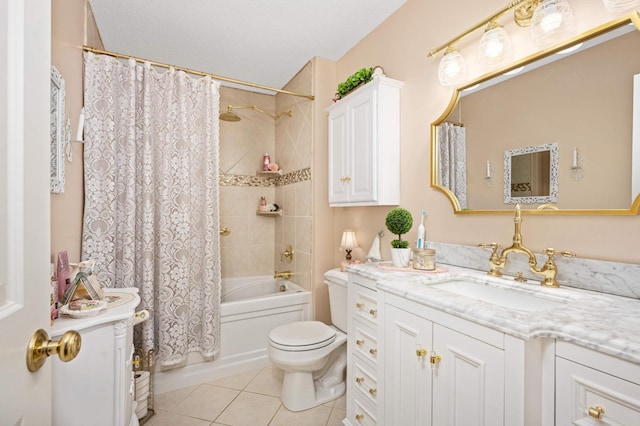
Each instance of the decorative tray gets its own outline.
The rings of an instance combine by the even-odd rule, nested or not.
[[[59,312],[65,315],[67,315],[73,318],[85,318],[92,317],[98,314],[107,307],[107,301],[87,300],[82,299],[73,301],[59,308]]]

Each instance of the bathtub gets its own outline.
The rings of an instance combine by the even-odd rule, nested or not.
[[[290,281],[282,279],[275,279],[270,276],[254,276],[250,277],[228,278],[222,279],[221,332],[220,356],[212,362],[204,362],[198,354],[191,353],[185,367],[172,370],[155,372],[155,391],[161,393],[214,380],[254,369],[271,365],[267,353],[268,333],[275,327],[283,324],[311,319],[311,292]]]

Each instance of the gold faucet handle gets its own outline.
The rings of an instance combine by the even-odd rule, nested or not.
[[[564,257],[572,258],[576,256],[576,254],[572,252],[568,251],[562,251],[556,250],[552,248],[549,248],[545,249],[545,254],[551,259],[555,255],[560,255]]]
[[[484,248],[489,248],[493,250],[494,252],[499,248],[499,244],[495,242],[491,242],[493,243],[483,243],[477,244],[477,247]]]

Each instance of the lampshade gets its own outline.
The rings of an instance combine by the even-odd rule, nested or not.
[[[543,0],[537,7],[533,15],[531,23],[531,34],[535,44],[540,47],[544,47],[566,38],[573,31],[573,15],[571,5],[565,0]]]
[[[604,5],[606,10],[610,13],[615,14],[640,7],[640,0],[603,0]]]
[[[510,37],[509,36],[502,26],[493,21],[491,21],[487,26],[484,33],[481,38],[478,47],[478,59],[482,66],[489,68],[499,65],[507,60],[511,57],[512,50]]]
[[[444,86],[453,86],[462,82],[466,76],[466,63],[464,57],[456,50],[454,48],[448,47],[445,52],[444,56],[439,64],[438,73],[440,83]]]
[[[346,260],[351,260],[351,253],[352,249],[358,247],[356,236],[354,231],[350,229],[343,230],[342,238],[340,246],[340,249],[346,251]]]

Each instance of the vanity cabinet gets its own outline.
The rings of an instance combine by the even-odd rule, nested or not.
[[[374,425],[378,423],[378,394],[380,390],[378,382],[378,341],[377,337],[378,317],[377,294],[374,281],[349,273],[348,294],[349,314],[348,323],[347,360],[347,415],[346,424],[357,425]]]
[[[640,425],[640,366],[620,359],[562,341],[556,343],[556,425],[574,424],[581,425]]]
[[[384,424],[393,425],[498,425],[505,424],[504,405],[505,356],[502,345],[504,334],[461,320],[455,323],[464,333],[438,323],[439,315],[430,315],[424,306],[381,292],[379,302],[384,304],[381,315],[384,322],[381,357],[384,393]]]
[[[325,110],[329,113],[329,206],[356,206],[395,205],[399,204],[400,190],[400,89],[404,83],[380,75]]]

